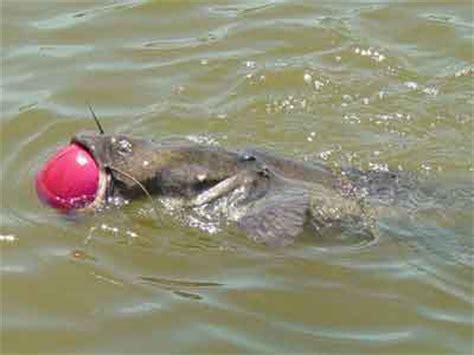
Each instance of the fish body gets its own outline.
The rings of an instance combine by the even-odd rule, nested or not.
[[[112,135],[83,133],[73,137],[72,143],[78,144],[90,152],[100,167],[101,184],[93,209],[106,204],[110,197],[120,197],[128,199],[138,198],[146,194],[160,198],[171,197],[181,199],[187,209],[207,208],[215,213],[218,205],[219,217],[233,222],[254,240],[270,245],[287,245],[308,228],[318,235],[359,231],[373,239],[372,211],[351,181],[342,179],[321,162],[305,163],[281,157],[256,149],[230,150],[220,147],[203,145],[183,140],[166,140],[158,141],[121,135]]]

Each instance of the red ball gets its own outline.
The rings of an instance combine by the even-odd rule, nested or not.
[[[71,144],[59,150],[53,157],[52,156],[37,174],[35,180],[37,193],[40,199],[54,208],[66,211],[84,207],[93,202],[97,194],[99,182],[99,168],[94,158],[84,149],[76,144]]]

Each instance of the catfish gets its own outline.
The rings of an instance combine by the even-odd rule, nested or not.
[[[224,221],[232,223],[252,239],[261,243],[277,246],[288,245],[306,230],[317,236],[322,236],[346,233],[358,233],[369,239],[376,239],[373,218],[373,209],[368,205],[362,189],[361,177],[366,175],[355,170],[343,174],[334,171],[321,162],[305,163],[277,156],[265,151],[256,149],[231,150],[222,147],[199,144],[185,140],[165,139],[160,141],[118,134],[104,134],[102,129],[100,134],[84,132],[74,136],[71,141],[87,150],[96,161],[100,169],[99,187],[96,199],[88,208],[96,210],[102,208],[114,200],[133,200],[147,196],[152,199],[173,198],[181,200],[183,208],[189,210],[206,208]],[[345,176],[357,176],[351,179]]]

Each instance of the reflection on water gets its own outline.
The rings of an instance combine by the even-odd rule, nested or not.
[[[8,2],[2,3],[2,134],[0,238],[2,287],[2,350],[9,352],[51,351],[114,352],[192,352],[247,352],[472,353],[472,275],[473,269],[472,174],[474,170],[472,155],[472,12],[469,4],[420,4],[263,1],[239,4],[204,2],[106,1],[88,2]],[[106,130],[155,138],[178,136],[209,144],[237,147],[259,145],[302,160],[321,159],[330,165],[413,172],[434,198],[413,194],[414,204],[384,207],[377,223],[379,238],[373,243],[354,244],[320,240],[306,236],[290,247],[277,249],[255,244],[229,227],[212,234],[184,225],[166,214],[157,220],[148,201],[141,201],[83,218],[66,220],[38,203],[31,180],[47,157],[79,130],[95,129],[85,102],[91,102]]]

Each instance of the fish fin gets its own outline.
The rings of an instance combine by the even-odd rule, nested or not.
[[[274,193],[270,193],[264,198],[256,202],[254,206],[242,217],[238,220],[238,226],[254,240],[258,242],[272,246],[283,246],[292,243],[298,235],[302,232],[307,219],[310,201],[308,192],[302,189],[296,188],[290,188]]]
[[[234,175],[225,179],[201,193],[191,202],[191,206],[200,206],[209,203],[239,187],[248,182],[247,172],[242,172],[242,173]]]

